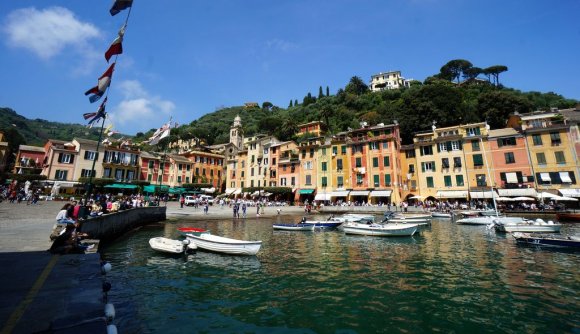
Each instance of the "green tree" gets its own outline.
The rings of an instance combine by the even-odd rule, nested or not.
[[[293,106],[293,102],[291,99],[288,107],[289,108],[291,108]]]
[[[498,90],[494,90],[479,95],[477,99],[477,109],[481,113],[483,113],[484,118],[492,128],[496,129],[505,127],[509,115],[515,112],[526,113],[533,111],[533,106],[530,101],[521,96],[516,95],[512,92]]]
[[[320,99],[324,97],[323,90],[322,86],[319,86],[319,90],[318,99]]]
[[[294,104],[294,106],[298,106],[298,101],[299,100],[295,99]]]
[[[497,87],[500,83],[499,82],[499,74],[508,71],[508,67],[503,65],[493,65],[495,66],[491,66],[485,69],[486,72],[493,76],[494,80],[494,83]]]
[[[272,109],[273,105],[271,102],[266,101],[262,103],[262,109],[264,110],[268,110],[268,111]]]
[[[326,96],[329,97],[330,96],[329,87],[330,86],[326,86]]]
[[[467,72],[473,66],[471,62],[463,59],[456,59],[450,61],[446,64],[441,67],[440,74],[443,78],[447,79],[452,78],[451,79],[456,79],[458,83],[463,73]]]
[[[357,76],[353,76],[347,85],[344,90],[347,93],[353,94],[358,96],[368,92],[369,89],[367,85],[363,82],[361,78]]]

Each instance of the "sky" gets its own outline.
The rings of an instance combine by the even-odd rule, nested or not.
[[[320,86],[334,94],[356,75],[368,83],[372,74],[399,69],[405,78],[420,80],[437,73],[443,64],[453,59],[465,59],[482,68],[500,64],[510,69],[499,77],[505,86],[525,91],[555,92],[567,98],[580,99],[580,25],[578,21],[580,1],[492,0],[480,1],[458,0],[237,0],[192,1],[188,0],[134,0],[123,44],[124,53],[119,55],[108,94],[107,125],[112,123],[114,130],[131,135],[159,127],[171,118],[180,124],[185,124],[224,107],[238,106],[248,102],[269,102],[286,109],[291,99],[300,101],[309,92],[316,96]],[[128,9],[112,17],[109,13],[112,1],[44,0],[0,1],[0,107],[8,107],[27,118],[72,123],[86,124],[82,113],[95,112],[101,101],[91,104],[83,92],[97,84],[97,80],[108,67],[104,55],[126,18]]]

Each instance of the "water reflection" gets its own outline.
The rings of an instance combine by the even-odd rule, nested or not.
[[[113,271],[111,280],[122,288],[112,292],[111,299],[122,305],[118,311],[123,332],[186,332],[207,331],[230,332],[315,332],[319,333],[404,331],[416,333],[437,331],[448,332],[568,332],[579,327],[580,254],[517,246],[511,237],[486,231],[485,226],[459,226],[447,221],[434,220],[431,227],[412,237],[388,238],[346,235],[340,231],[289,232],[272,230],[271,224],[281,219],[252,218],[197,222],[180,219],[164,225],[148,227],[126,237],[105,250],[103,256],[121,270]],[[179,237],[176,228],[181,226],[201,227],[223,236],[248,240],[263,240],[262,248],[256,257],[231,256],[200,251],[181,258],[165,257],[152,251],[146,242],[153,236]],[[564,233],[577,231],[575,226],[566,226]],[[130,324],[136,321],[144,326],[138,328]]]

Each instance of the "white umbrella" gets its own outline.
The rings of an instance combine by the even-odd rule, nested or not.
[[[511,199],[514,201],[534,201],[535,199],[531,197],[525,197],[521,196],[523,197],[517,197]]]
[[[547,192],[542,192],[536,196],[541,199],[544,198],[546,198],[551,199],[559,197],[558,195],[555,195],[551,193]]]
[[[415,195],[411,197],[408,198],[411,199],[421,199],[424,197],[420,195]]]
[[[508,197],[496,197],[495,200],[498,201],[514,201],[515,199]]]
[[[554,198],[552,198],[556,201],[578,201],[578,199],[570,197],[563,196],[559,196]]]

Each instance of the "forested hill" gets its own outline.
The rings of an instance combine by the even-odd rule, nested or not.
[[[380,123],[391,124],[396,120],[400,125],[404,143],[411,143],[414,133],[431,129],[434,120],[439,127],[485,121],[488,121],[492,129],[504,127],[509,114],[516,111],[522,113],[538,110],[547,110],[553,107],[561,109],[574,107],[579,101],[564,98],[556,93],[523,92],[479,81],[475,83],[459,85],[449,81],[432,78],[424,83],[415,82],[410,88],[372,93],[358,77],[353,77],[344,89],[340,89],[336,95],[319,94],[316,98],[310,93],[300,101],[291,101],[287,108],[273,106],[268,102],[263,102],[263,107],[248,109],[241,107],[226,108],[206,115],[173,131],[169,140],[199,138],[209,145],[228,142],[230,128],[236,115],[240,115],[246,136],[261,133],[273,135],[282,140],[295,139],[294,135],[297,131],[297,125],[313,121],[323,121],[331,133],[360,128],[360,121],[366,121],[370,126]]]

